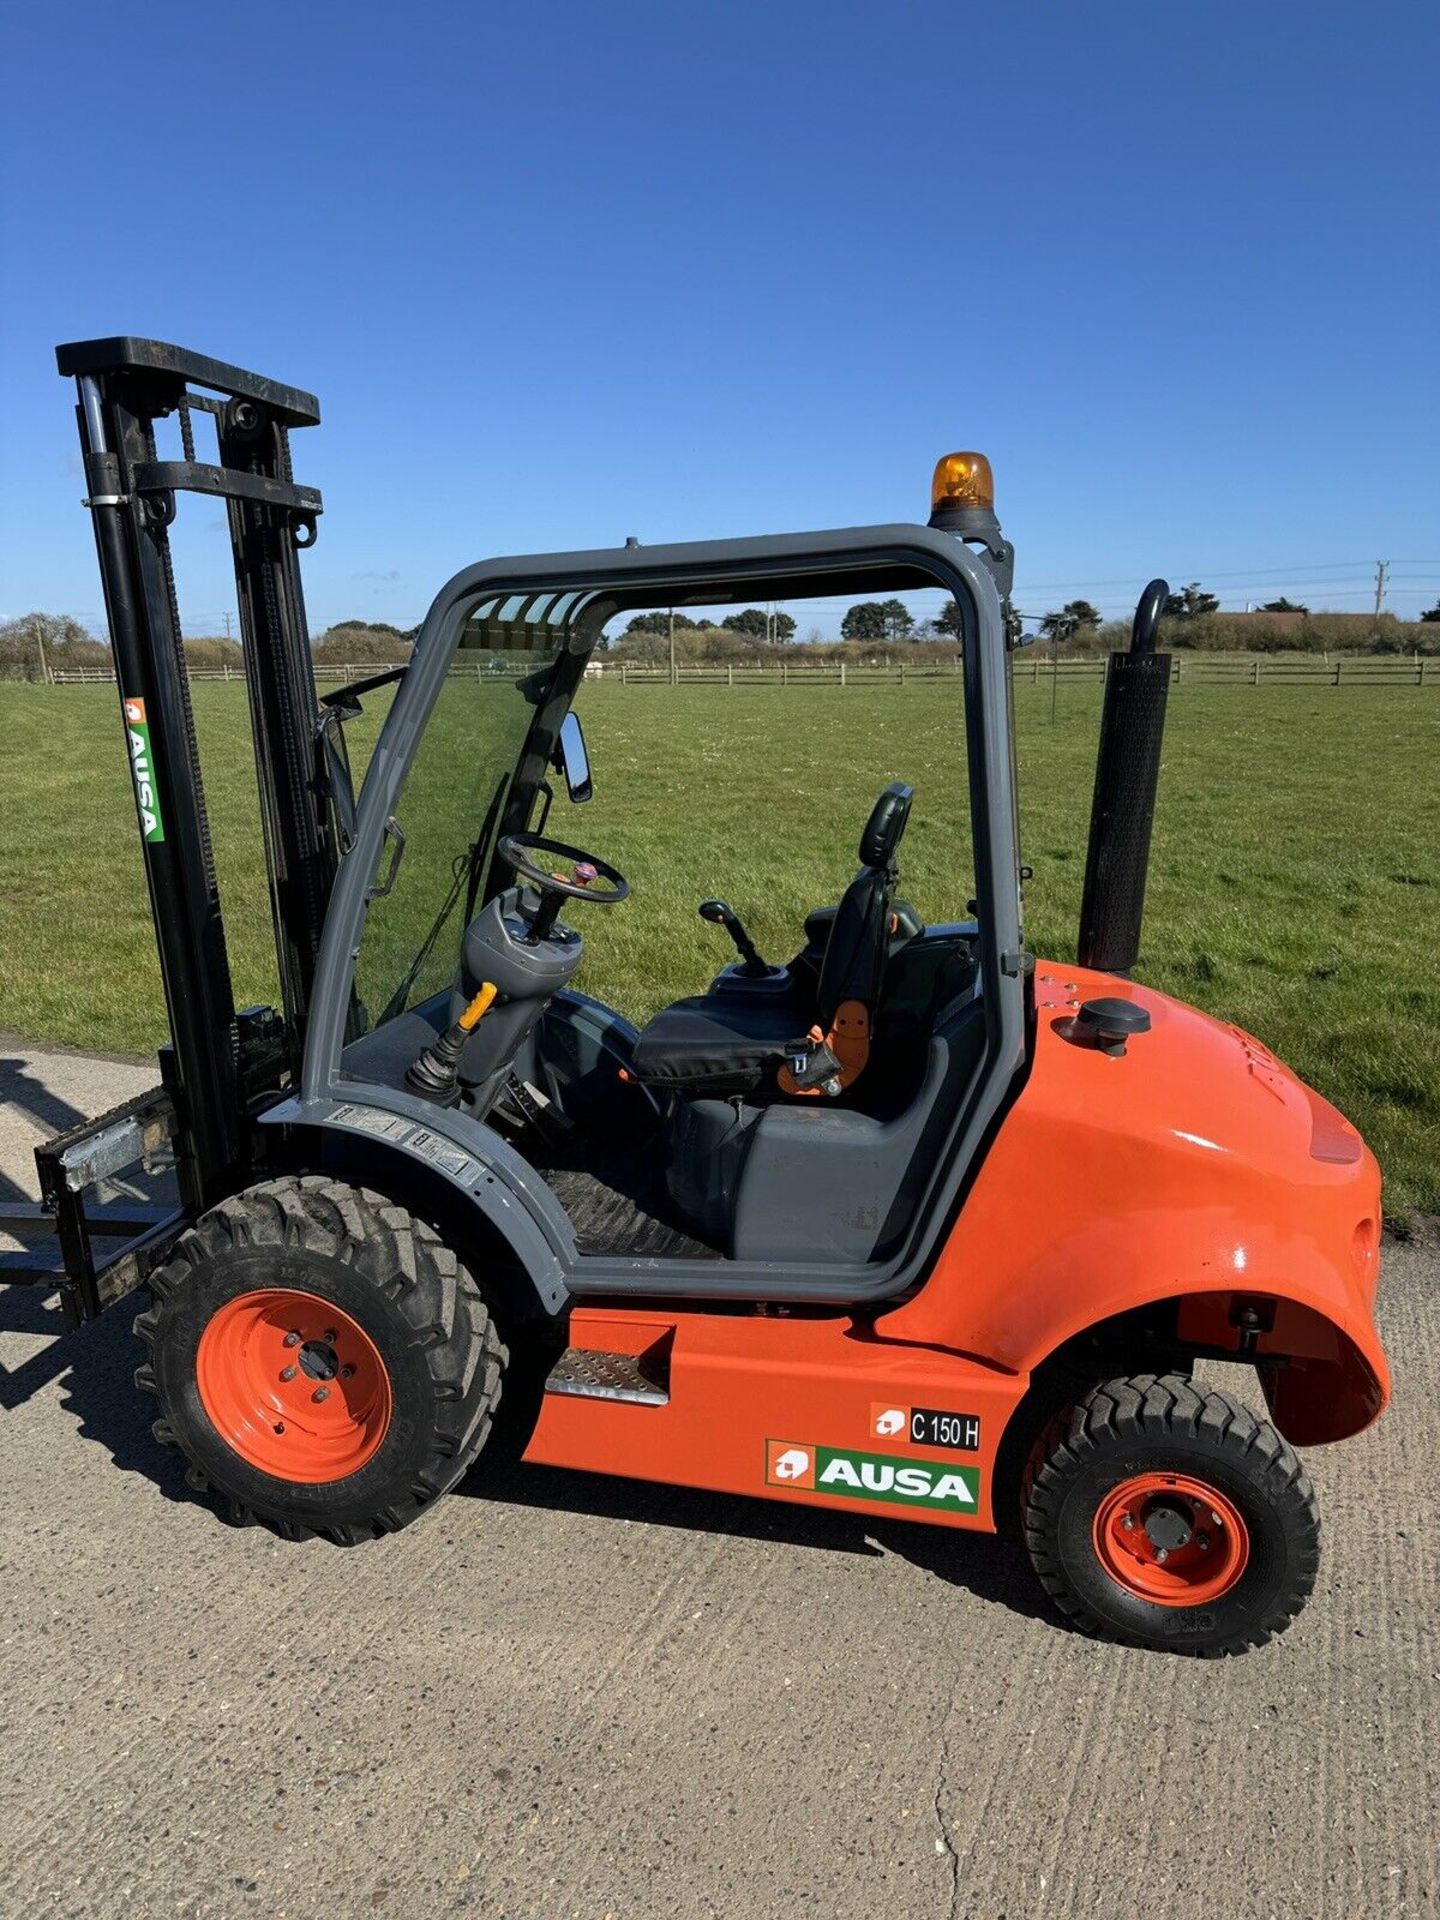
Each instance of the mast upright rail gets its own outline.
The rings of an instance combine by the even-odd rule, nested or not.
[[[256,1097],[298,1074],[321,930],[339,855],[330,801],[348,782],[341,753],[324,747],[297,556],[314,541],[322,496],[293,478],[288,434],[320,420],[315,396],[156,340],[117,337],[60,346],[57,367],[78,384],[77,420],[112,647],[170,1034],[160,1056],[163,1086],[134,1104],[146,1116],[108,1115],[36,1150],[43,1201],[0,1204],[0,1229],[27,1241],[58,1237],[62,1267],[27,1250],[0,1259],[0,1279],[63,1286],[67,1318],[85,1319],[140,1280],[187,1220],[232,1188],[254,1164],[248,1109]],[[188,683],[169,533],[184,491],[225,499],[232,547],[283,1013],[254,1007],[237,1013]],[[84,1195],[133,1165],[153,1163],[161,1137],[179,1183],[180,1209],[141,1215]],[[177,415],[183,459],[160,459],[156,422]],[[197,458],[196,415],[213,419],[217,459]],[[121,1244],[97,1262],[91,1236],[119,1237]]]

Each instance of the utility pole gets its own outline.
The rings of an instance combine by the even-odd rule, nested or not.
[[[1054,724],[1056,720],[1058,685],[1058,648],[1060,635],[1058,624],[1052,631],[1052,658],[1050,724]]]
[[[1061,639],[1070,640],[1079,629],[1078,621],[1073,618],[1067,619],[1063,616],[1057,618],[1052,631],[1052,658],[1050,722],[1055,724],[1058,687],[1058,647]]]
[[[1376,584],[1374,614],[1377,620],[1380,614],[1385,590],[1385,581],[1390,565],[1389,561],[1376,561]]]
[[[677,669],[676,665],[674,612],[673,607],[669,610],[669,654],[670,682],[673,687],[677,682]]]
[[[225,636],[228,642],[232,637],[232,615],[229,611],[225,611],[222,616],[225,628]]]
[[[44,644],[43,627],[43,616],[35,615],[32,622],[32,630],[38,650],[42,684],[49,684],[49,676]]]

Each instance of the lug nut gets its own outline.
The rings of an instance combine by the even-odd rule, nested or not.
[[[333,1343],[338,1337],[337,1329],[327,1328],[324,1333],[323,1337],[325,1341]]]
[[[1212,1524],[1217,1528],[1222,1528],[1224,1523],[1222,1517],[1219,1513],[1212,1510],[1211,1515]]]
[[[293,1348],[300,1344],[301,1335],[295,1331],[291,1331],[285,1335],[284,1344],[287,1348]]]
[[[347,1363],[341,1367],[340,1372],[342,1378],[352,1378],[355,1372],[355,1368],[353,1364]]]
[[[313,1401],[317,1403],[324,1402],[329,1396],[329,1388],[322,1386],[315,1391],[312,1396]]]
[[[1208,1534],[1201,1532],[1196,1535],[1196,1545],[1202,1551],[1207,1550],[1210,1545],[1210,1538]]]
[[[280,1377],[282,1381],[289,1381],[295,1379],[298,1370],[293,1365],[285,1367],[281,1372]]]
[[[1134,1530],[1135,1522],[1133,1515],[1127,1513],[1123,1516],[1122,1523],[1124,1530],[1129,1531]]]
[[[1157,1562],[1164,1563],[1168,1557],[1168,1550],[1163,1546],[1157,1548],[1155,1555]]]

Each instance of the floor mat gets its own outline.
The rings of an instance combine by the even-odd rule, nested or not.
[[[591,1254],[718,1260],[721,1253],[672,1222],[663,1185],[638,1164],[626,1166],[607,1165],[601,1171],[571,1166],[540,1169],[570,1218],[581,1253]]]

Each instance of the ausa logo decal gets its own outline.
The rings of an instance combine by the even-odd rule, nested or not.
[[[924,1508],[974,1512],[978,1499],[978,1470],[944,1462],[892,1456],[773,1439],[766,1442],[766,1485]]]
[[[142,699],[125,697],[123,707],[132,772],[144,839],[152,843],[165,841],[165,834],[154,776],[154,768],[145,703]]]

